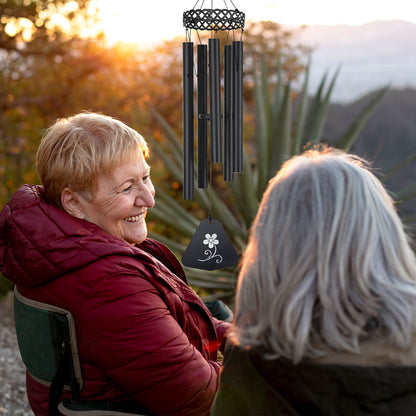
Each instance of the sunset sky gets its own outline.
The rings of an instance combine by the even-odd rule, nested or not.
[[[233,0],[202,0],[155,0],[151,1],[139,0],[97,0],[100,9],[105,31],[111,41],[137,42],[144,45],[186,34],[182,24],[182,13],[195,7],[200,8],[203,2],[202,8],[225,8],[225,4],[233,10],[234,6],[244,12],[247,20],[270,20],[289,25],[313,25],[317,24],[332,25],[338,24],[357,25],[376,20],[404,20],[416,23],[415,0],[350,0],[346,1],[326,0]]]

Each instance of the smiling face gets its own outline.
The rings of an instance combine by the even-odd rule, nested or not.
[[[136,159],[114,168],[109,174],[99,174],[97,180],[97,191],[93,194],[92,199],[88,200],[78,192],[77,195],[78,204],[80,215],[77,216],[95,224],[108,233],[121,238],[131,244],[138,244],[145,240],[147,233],[145,218],[148,209],[154,206],[154,199],[155,191],[150,178],[150,169],[142,155]]]

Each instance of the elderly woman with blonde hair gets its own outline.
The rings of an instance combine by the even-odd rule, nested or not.
[[[12,197],[0,214],[0,271],[16,284],[19,293],[27,299],[69,311],[74,319],[84,386],[80,394],[81,403],[99,402],[101,408],[93,414],[114,414],[115,406],[137,410],[141,415],[208,415],[216,389],[220,364],[217,360],[217,352],[222,345],[229,324],[216,320],[193,290],[187,285],[184,271],[173,253],[162,244],[147,237],[146,213],[155,205],[155,193],[146,159],[148,148],[145,140],[138,132],[112,117],[93,113],[83,113],[58,120],[45,133],[37,152],[37,166],[42,185],[23,185]],[[27,374],[27,394],[35,416],[58,414],[48,403],[49,388]],[[69,397],[65,391],[61,398]]]
[[[311,150],[289,160],[271,181],[264,195],[252,228],[248,246],[244,254],[237,290],[235,319],[231,335],[232,342],[226,350],[219,388],[211,414],[218,415],[410,415],[416,405],[416,260],[407,235],[389,194],[364,161],[358,157],[328,148]]]

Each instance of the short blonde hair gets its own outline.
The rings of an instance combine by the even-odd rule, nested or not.
[[[61,207],[61,193],[64,188],[68,187],[75,191],[83,192],[88,199],[96,190],[96,181],[100,172],[107,173],[120,164],[142,154],[146,157],[148,153],[147,143],[140,134],[117,119],[97,113],[84,112],[71,117],[57,120],[45,133],[38,148],[36,160],[38,173],[44,188],[44,193],[47,200],[57,206]]]
[[[237,291],[235,320],[233,334],[234,341],[243,347],[262,346],[271,357],[281,356],[297,362],[303,358],[314,357],[330,350],[358,352],[360,343],[368,337],[383,336],[396,346],[403,347],[408,345],[416,328],[416,260],[407,235],[395,209],[392,199],[381,183],[360,158],[332,149],[322,151],[312,150],[289,160],[269,183],[250,233],[249,243],[244,253]]]

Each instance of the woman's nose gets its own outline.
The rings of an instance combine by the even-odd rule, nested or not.
[[[154,194],[155,196],[155,191],[153,185],[149,186],[144,186],[140,191],[138,196],[136,198],[136,202],[135,200],[136,205],[141,206],[146,206],[147,208],[151,208],[155,205]]]

